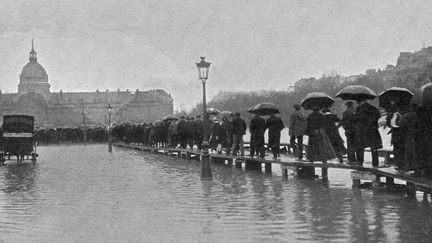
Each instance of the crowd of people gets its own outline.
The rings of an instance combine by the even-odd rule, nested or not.
[[[112,132],[114,139],[130,143],[139,143],[148,146],[177,147],[184,148],[195,148],[201,151],[204,138],[204,127],[209,127],[206,139],[210,149],[221,153],[225,152],[228,155],[245,155],[244,142],[243,138],[246,133],[247,127],[245,120],[241,116],[239,112],[216,115],[211,115],[207,125],[204,126],[204,122],[200,115],[192,117],[181,116],[179,120],[175,119],[165,119],[151,123],[137,124],[138,125],[123,124],[113,127]],[[280,133],[284,126],[282,120],[277,115],[273,114],[266,120],[259,115],[255,115],[251,120],[249,130],[251,134],[250,146],[251,156],[265,157],[265,131],[269,129],[269,143],[268,147],[272,149],[274,158],[280,156]]]
[[[108,137],[108,130],[104,127],[87,127],[84,132],[84,128],[39,128],[35,130],[35,138],[38,143],[45,144],[56,143],[75,142],[73,143],[80,142],[84,142],[84,139],[86,140],[85,142],[106,142]]]
[[[364,162],[365,148],[370,148],[372,166],[377,167],[379,163],[378,150],[384,147],[379,130],[381,113],[378,108],[368,103],[367,99],[348,100],[344,103],[345,109],[341,118],[331,112],[331,105],[322,107],[319,103],[307,108],[310,112],[306,115],[301,105],[297,104],[293,106],[288,126],[290,138],[290,147],[300,162],[306,153],[306,161],[312,162],[319,161],[324,163],[335,158],[340,162],[362,166]],[[209,143],[209,148],[219,153],[244,156],[245,151],[243,138],[246,133],[247,127],[246,122],[239,113],[221,112],[223,113],[210,115],[205,126],[200,115],[193,117],[181,116],[179,119],[172,117],[151,123],[137,125],[121,124],[112,128],[112,133],[115,139],[130,143],[138,143],[150,146],[159,146],[189,148],[201,150],[204,137],[204,127],[209,127],[206,139]],[[386,109],[387,114],[385,126],[390,127],[391,143],[393,147],[395,168],[404,171],[413,171],[419,176],[432,177],[432,116],[432,106],[415,104],[396,105],[393,101],[394,106]],[[280,145],[281,131],[285,126],[278,114],[264,114],[255,113],[248,123],[250,135],[250,157],[264,157],[266,152],[265,143],[265,133],[268,129],[268,144],[267,148],[271,150],[274,158],[280,156]],[[305,150],[303,143],[304,136],[308,136],[308,142]],[[345,139],[341,137],[340,126],[344,131]],[[343,161],[346,154],[347,160]]]

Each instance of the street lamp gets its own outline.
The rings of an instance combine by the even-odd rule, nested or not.
[[[203,141],[202,145],[203,151],[201,166],[201,180],[212,180],[212,174],[210,166],[209,146],[208,137],[208,124],[209,120],[208,115],[206,109],[206,81],[208,78],[209,68],[211,63],[205,61],[205,57],[200,57],[201,61],[196,64],[198,71],[199,78],[202,82],[203,88]]]
[[[108,152],[112,152],[112,143],[111,126],[111,119],[112,111],[112,107],[109,103],[107,107],[108,119]]]

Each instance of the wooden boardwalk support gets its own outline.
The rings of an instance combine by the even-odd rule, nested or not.
[[[264,164],[266,173],[272,173],[272,164],[279,164],[281,169],[283,179],[288,179],[288,170],[292,170],[294,175],[311,177],[315,177],[315,168],[321,168],[321,175],[323,180],[328,180],[328,169],[343,169],[350,170],[353,187],[362,187],[361,181],[369,181],[373,188],[380,188],[384,186],[389,188],[401,186],[407,188],[407,193],[411,196],[415,195],[417,190],[424,192],[424,197],[427,198],[427,195],[432,193],[432,181],[427,179],[413,176],[412,174],[399,171],[390,166],[380,167],[373,167],[367,164],[363,166],[347,164],[342,164],[336,161],[329,161],[326,163],[317,162],[313,163],[302,161],[296,161],[294,157],[284,156],[277,160],[266,158],[256,158],[226,155],[222,154],[210,154],[211,161],[222,164],[235,165],[236,168],[242,168],[242,163],[245,163],[246,169],[257,170],[262,170],[262,164]],[[201,159],[202,155],[202,151],[187,149],[150,147],[134,145],[130,145],[122,143],[115,143],[114,146],[161,154],[168,154],[189,159],[194,158]],[[387,150],[381,150],[379,154],[389,157],[393,153]],[[406,186],[394,184],[396,179],[406,182]],[[381,183],[380,178],[385,177],[385,183]]]
[[[272,173],[272,163],[265,162],[265,172],[268,173]]]
[[[282,173],[282,177],[285,179],[289,178],[288,177],[288,166],[283,164],[280,164],[281,169]]]
[[[235,159],[235,167],[238,168],[242,168],[242,166],[243,160],[239,159]]]
[[[322,178],[324,180],[328,180],[328,168],[323,167],[321,168]]]

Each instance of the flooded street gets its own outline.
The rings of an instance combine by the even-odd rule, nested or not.
[[[214,181],[200,181],[200,162],[124,149],[115,147],[113,155],[107,152],[107,145],[64,145],[38,147],[39,159],[35,165],[28,162],[19,166],[13,161],[0,168],[0,242],[198,242],[430,242],[432,238],[432,211],[430,202],[424,202],[420,197],[409,199],[398,193],[375,192],[365,189],[352,189],[349,172],[344,170],[329,170],[329,182],[289,177],[287,181],[283,180],[275,167],[273,175],[221,165],[212,165]]]

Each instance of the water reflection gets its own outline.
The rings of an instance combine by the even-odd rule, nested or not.
[[[35,181],[37,177],[37,170],[38,164],[26,163],[20,164],[12,163],[5,166],[6,170],[2,170],[3,175],[4,179],[4,184],[0,185],[1,191],[8,194],[14,194],[12,193],[31,191],[35,185]]]
[[[20,166],[12,164],[0,168],[0,241],[84,241],[111,242],[125,241],[140,242],[168,241],[189,242],[254,242],[271,241],[294,242],[298,241],[315,242],[421,242],[431,237],[432,221],[430,203],[402,198],[398,195],[352,189],[349,177],[343,180],[345,171],[335,171],[336,175],[331,175],[328,183],[318,180],[299,179],[291,177],[285,182],[281,176],[212,164],[214,181],[200,181],[200,162],[116,148],[113,154],[106,153],[106,145],[89,145],[85,146],[53,146],[40,148],[41,159],[36,165],[26,164]],[[336,176],[337,180],[332,180],[332,176]]]

